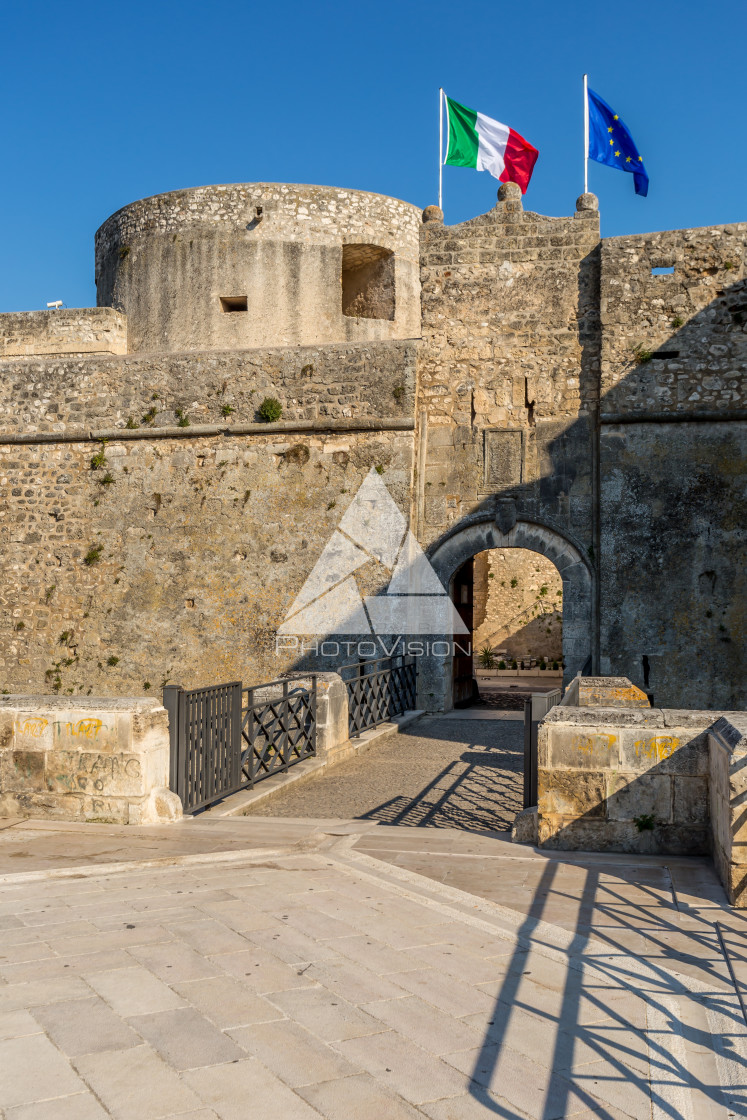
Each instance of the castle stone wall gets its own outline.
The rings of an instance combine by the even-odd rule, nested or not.
[[[103,223],[96,236],[97,302],[128,313],[130,351],[231,350],[268,346],[315,345],[320,343],[418,337],[420,330],[418,239],[421,211],[410,204],[370,193],[328,187],[257,183],[203,187],[156,196],[126,206]],[[394,311],[376,319],[376,309],[357,315],[343,313],[343,245],[373,247],[393,254]],[[246,297],[246,311],[227,312],[220,299]]]
[[[255,684],[301,664],[295,650],[275,657],[275,632],[368,471],[376,466],[401,509],[407,509],[411,483],[412,432],[314,433],[295,435],[225,436],[111,442],[105,445],[105,463],[92,471],[91,458],[102,446],[90,443],[0,445],[0,515],[6,528],[0,563],[3,614],[0,647],[0,680],[9,692],[59,691],[61,695],[157,695],[166,680],[189,688],[237,678]],[[386,576],[373,570],[365,593],[376,593]]]
[[[747,224],[609,239],[601,244],[602,384],[600,462],[601,670],[624,674],[653,692],[657,704],[685,706],[696,698],[699,707],[736,708],[747,705],[747,460]],[[673,273],[652,276],[652,268],[673,266]]]
[[[277,398],[283,407],[283,419],[303,420],[413,415],[416,371],[416,345],[403,342],[189,354],[132,355],[124,358],[49,361],[8,361],[0,366],[4,394],[0,394],[0,435],[44,433],[81,433],[125,426],[130,421],[144,430],[178,424],[177,409],[193,424],[255,422],[258,407],[266,396]]]

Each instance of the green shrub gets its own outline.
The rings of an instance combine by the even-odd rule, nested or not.
[[[103,545],[97,545],[91,547],[83,559],[83,562],[88,566],[92,566],[100,560],[103,549]]]
[[[501,670],[506,670],[507,666],[506,665],[506,661],[502,660],[498,662],[498,669]]]
[[[516,660],[512,660],[511,665],[511,669],[513,670],[517,670],[518,668],[518,664]]]
[[[275,397],[268,397],[263,400],[258,409],[258,414],[261,420],[265,422],[270,423],[278,421],[282,415],[282,405]]]
[[[655,826],[655,819],[653,815],[647,814],[643,814],[634,818],[634,822],[638,831],[640,832],[653,830]]]
[[[546,663],[544,659],[543,658],[540,662],[539,667],[541,671],[545,671],[547,667]]]
[[[492,669],[496,666],[494,651],[490,644],[487,643],[480,649],[478,657],[480,666],[485,669]]]
[[[559,666],[557,661],[553,661],[552,665],[552,669],[556,672],[559,668]]]

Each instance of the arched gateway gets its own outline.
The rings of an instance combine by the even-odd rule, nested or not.
[[[563,641],[564,685],[584,668],[591,654],[592,644],[592,574],[589,565],[577,547],[556,531],[536,523],[520,520],[504,533],[495,520],[486,520],[453,527],[448,537],[433,547],[427,556],[444,587],[450,588],[454,575],[465,562],[482,551],[498,548],[523,548],[539,553],[551,561],[559,571],[563,584]],[[452,694],[452,656],[433,656],[430,652],[419,659],[418,707],[433,710],[449,710],[453,707]],[[444,637],[443,641],[451,647],[451,639]],[[443,643],[435,647],[440,650],[447,648]]]

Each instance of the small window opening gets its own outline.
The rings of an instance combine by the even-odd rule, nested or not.
[[[387,320],[393,321],[395,317],[395,277],[393,252],[379,246],[360,244],[342,245],[342,312],[344,316]]]
[[[220,297],[221,308],[224,313],[235,312],[247,312],[248,308],[248,298],[245,294],[244,296],[226,296]]]
[[[679,357],[680,353],[678,350],[659,350],[654,352],[653,357],[655,359],[675,359]]]
[[[652,267],[651,272],[652,276],[666,275],[670,275],[674,273],[674,265],[670,265],[668,266],[658,266]]]

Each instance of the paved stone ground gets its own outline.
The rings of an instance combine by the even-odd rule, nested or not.
[[[338,765],[319,779],[304,783],[252,808],[248,815],[301,818],[358,818],[391,824],[484,830],[508,830],[523,803],[523,722],[519,720],[428,718],[377,743],[364,753]]]
[[[742,1116],[747,1112],[747,1051],[738,1000],[697,906],[711,907],[727,920],[732,940],[740,920],[722,905],[706,861],[627,859],[620,875],[613,857],[547,856],[490,837],[436,829],[407,829],[339,823],[335,837],[305,822],[230,821],[236,837],[289,842],[305,827],[305,851],[279,857],[208,851],[209,865],[188,863],[162,868],[76,867],[74,879],[43,870],[7,876],[0,886],[0,1111],[6,1120],[151,1120],[243,1120],[253,1114],[286,1120],[470,1120],[477,1118],[696,1120]],[[673,939],[687,920],[700,923],[697,954],[664,940],[658,954],[633,956],[624,944],[595,936],[607,926],[642,933],[665,917]],[[525,912],[438,883],[437,866],[450,863],[456,880],[469,862],[486,870],[478,889],[525,889]],[[116,829],[69,825],[57,834],[90,849]],[[193,824],[194,846],[224,834],[230,823]],[[594,922],[579,923],[571,911],[596,902]],[[121,854],[131,854],[144,830],[131,829],[132,842],[120,837]],[[677,910],[666,875],[673,873],[683,890]],[[418,858],[427,878],[401,864]]]

